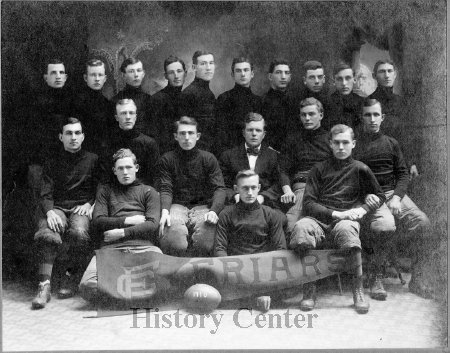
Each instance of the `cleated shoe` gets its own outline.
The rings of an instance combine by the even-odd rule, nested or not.
[[[44,308],[47,303],[51,300],[51,289],[50,282],[51,281],[47,280],[39,283],[38,292],[35,298],[33,299],[32,304],[32,308],[35,309],[40,309]]]

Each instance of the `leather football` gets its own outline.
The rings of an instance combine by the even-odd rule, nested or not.
[[[218,290],[210,285],[204,284],[195,284],[187,289],[184,294],[184,302],[187,308],[191,310],[196,312],[205,313],[210,312],[217,308],[221,301],[221,296]]]

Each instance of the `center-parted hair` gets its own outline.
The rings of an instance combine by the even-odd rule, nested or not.
[[[239,58],[234,58],[232,62],[231,68],[231,72],[234,73],[234,69],[236,64],[241,63],[249,63],[251,68],[251,71],[253,71],[254,67],[253,62],[249,59],[245,57],[237,57]]]
[[[311,97],[310,97],[302,100],[299,104],[299,105],[300,110],[305,107],[314,105],[317,106],[319,113],[323,113],[323,106],[321,102],[315,98]]]
[[[169,57],[165,59],[164,64],[164,72],[167,73],[167,66],[168,66],[173,63],[179,62],[182,66],[183,69],[186,73],[186,68],[185,64],[183,60],[175,56],[171,55]]]
[[[272,61],[269,66],[269,73],[273,73],[276,66],[281,65],[287,65],[289,68],[290,70],[290,65],[288,61],[284,59],[276,59]]]
[[[60,126],[60,132],[63,133],[63,129],[66,125],[79,123],[81,126],[83,132],[83,125],[79,119],[75,117],[68,117],[62,120],[61,119]]]
[[[192,60],[193,64],[197,64],[197,61],[198,57],[205,55],[212,55],[214,58],[214,54],[210,52],[203,50],[197,50],[193,55]]]
[[[308,70],[312,70],[323,69],[323,68],[322,64],[318,61],[313,60],[307,61],[303,64],[303,73],[306,78],[307,72]]]
[[[355,73],[352,67],[346,63],[342,62],[340,62],[334,67],[333,71],[333,75],[337,75],[340,71],[348,69],[352,70],[352,75],[355,76]]]
[[[114,166],[116,162],[116,161],[120,159],[127,158],[132,158],[132,160],[135,165],[137,164],[137,160],[136,156],[130,149],[122,148],[123,149],[119,149],[116,153],[115,152],[112,158]]]
[[[373,106],[377,104],[379,104],[382,109],[382,104],[377,99],[371,98],[366,98],[363,100],[362,107],[368,107]]]
[[[179,125],[189,125],[196,126],[197,132],[199,132],[199,125],[195,118],[190,117],[186,116],[182,116],[178,121],[175,121],[174,126],[174,132],[177,133]]]
[[[105,66],[103,61],[102,61],[98,59],[94,58],[87,61],[85,67],[85,72],[87,75],[88,67],[96,67]]]
[[[265,131],[266,123],[264,118],[261,114],[254,112],[249,112],[245,117],[242,126],[244,130],[246,126],[246,125],[251,122],[256,121],[263,121],[264,125],[264,129]]]
[[[332,127],[330,131],[330,140],[336,135],[342,133],[349,131],[350,133],[352,141],[354,138],[354,132],[352,128],[346,125],[342,124],[337,124]]]
[[[126,70],[127,66],[135,64],[141,62],[141,60],[132,57],[128,57],[130,58],[125,59],[122,63],[120,67],[120,71],[123,73],[126,73]]]
[[[121,99],[116,102],[116,109],[117,107],[118,106],[130,104],[132,104],[136,107],[136,111],[137,109],[136,103],[132,100],[134,99],[124,98],[126,99]]]
[[[379,66],[385,64],[387,64],[392,65],[395,71],[397,70],[397,68],[393,61],[389,59],[384,59],[386,60],[379,60],[375,63],[373,71],[374,74],[376,74]]]
[[[238,172],[235,178],[235,185],[237,185],[240,178],[241,179],[246,178],[254,176],[258,176],[259,179],[259,175],[252,170],[248,169],[249,170],[242,170]]]

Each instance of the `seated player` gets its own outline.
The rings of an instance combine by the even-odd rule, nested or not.
[[[190,250],[192,256],[206,256],[210,254],[213,248],[215,231],[219,212],[223,209],[226,195],[222,173],[217,160],[212,153],[199,149],[196,145],[201,135],[198,131],[197,121],[189,117],[183,117],[175,123],[176,129],[174,136],[179,145],[175,150],[166,153],[161,157],[158,170],[160,174],[158,180],[161,202],[161,215],[159,235],[160,245],[164,253],[181,256],[185,255],[188,248],[188,242],[191,243]]]
[[[220,213],[215,239],[214,250],[214,256],[226,256],[251,254],[286,249],[286,243],[283,228],[283,218],[281,214],[266,206],[262,205],[258,202],[258,194],[261,187],[259,180],[259,176],[252,170],[244,170],[237,173],[234,187],[235,191],[239,196],[239,200],[236,204],[228,206]],[[257,298],[257,306],[266,312],[270,307],[270,296],[262,296]]]
[[[59,138],[63,145],[63,149],[44,165],[45,181],[42,191],[41,205],[45,218],[39,219],[39,228],[34,237],[39,260],[39,287],[37,295],[32,302],[32,309],[42,309],[51,298],[51,289],[50,282],[54,261],[65,244],[69,246],[68,254],[69,258],[65,274],[62,279],[58,294],[59,298],[67,298],[74,295],[79,272],[85,264],[82,258],[88,255],[90,248],[89,223],[99,177],[98,156],[82,149],[84,137],[81,123],[78,119],[71,117],[62,123]]]
[[[93,227],[97,237],[96,241],[100,243],[100,248],[112,248],[145,251],[161,251],[154,245],[157,238],[157,232],[160,215],[160,204],[158,192],[152,187],[141,183],[137,178],[139,167],[135,156],[130,149],[120,149],[112,157],[114,164],[113,172],[116,178],[114,183],[101,185],[98,190],[93,213]],[[90,262],[81,280],[80,287],[80,293],[83,298],[89,301],[99,299],[96,255]]]
[[[317,163],[329,158],[332,154],[329,142],[329,132],[322,127],[322,120],[324,115],[322,103],[313,97],[304,99],[300,103],[300,116],[301,126],[298,130],[289,132],[289,138],[282,152],[282,161],[281,166],[284,177],[288,178],[292,184],[292,188],[295,195],[295,205],[290,208],[286,214],[288,224],[286,232],[291,233],[296,222],[300,219],[304,193],[308,174],[312,167]]]
[[[413,255],[412,276],[409,285],[410,291],[425,296],[429,294],[421,284],[423,277],[419,268],[421,258],[425,258],[425,249],[431,248],[425,243],[430,240],[426,231],[431,226],[428,218],[406,194],[409,181],[409,172],[399,144],[395,139],[382,133],[380,127],[384,119],[380,102],[375,99],[365,99],[362,111],[362,121],[364,129],[355,152],[355,158],[368,165],[375,175],[387,199],[386,207],[381,207],[368,217],[368,223],[375,236],[373,240],[376,259],[374,264],[371,288],[371,294],[374,299],[384,300],[387,295],[382,282],[382,267],[384,260],[390,249],[395,249],[395,239],[392,235],[396,228],[395,219],[405,228],[413,244]],[[384,237],[376,236],[383,232]]]
[[[365,301],[362,283],[361,250],[361,242],[359,238],[360,221],[369,211],[373,211],[385,201],[385,197],[375,177],[367,165],[352,159],[352,151],[355,145],[353,130],[345,125],[336,125],[331,129],[330,144],[333,152],[333,156],[315,165],[311,170],[307,180],[303,201],[303,213],[304,217],[295,224],[290,240],[289,247],[302,255],[306,250],[315,248],[326,241],[339,249],[347,249],[349,253],[354,259],[356,264],[353,285],[353,299],[357,313],[367,313],[369,309],[369,303]],[[304,284],[304,295],[300,305],[301,310],[312,310],[315,305],[316,287],[314,282]]]
[[[220,164],[227,189],[227,202],[239,202],[239,194],[233,187],[235,175],[241,170],[248,169],[255,171],[259,176],[261,187],[261,191],[258,195],[258,202],[273,208],[280,208],[279,202],[281,197],[282,202],[293,202],[294,195],[290,188],[289,183],[282,186],[284,194],[281,195],[280,183],[282,183],[280,169],[278,159],[278,153],[267,145],[262,143],[266,134],[265,129],[265,120],[260,114],[252,112],[246,115],[244,129],[242,130],[245,142],[226,151],[220,156]]]

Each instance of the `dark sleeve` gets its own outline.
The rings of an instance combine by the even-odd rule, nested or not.
[[[285,234],[283,228],[283,219],[281,213],[275,211],[270,208],[270,214],[269,233],[271,238],[272,248],[274,250],[284,250],[287,248],[286,243],[286,239]]]
[[[215,234],[214,251],[214,256],[218,257],[221,256],[228,256],[227,250],[228,248],[228,241],[227,230],[229,229],[228,222],[228,212],[222,212],[219,216],[219,220],[217,225]]]
[[[54,208],[53,192],[54,190],[54,181],[46,174],[44,174],[43,177],[41,189],[41,206],[44,213],[46,216],[46,213]]]
[[[126,217],[110,217],[108,204],[109,204],[110,187],[107,185],[100,185],[97,192],[95,204],[93,212],[92,225],[96,231],[98,236],[103,240],[103,232],[113,229],[124,228],[125,226],[124,222]]]
[[[160,214],[160,202],[158,193],[154,188],[148,187],[145,191],[145,215],[146,221],[143,223],[125,228],[124,230],[125,236],[122,240],[135,239],[154,240],[159,226]]]
[[[360,187],[362,192],[361,197],[361,202],[363,202],[363,208],[367,211],[373,211],[380,206],[386,201],[386,197],[379,184],[374,174],[367,165],[363,164],[363,167],[359,169],[360,181]],[[373,208],[364,203],[364,199],[369,194],[374,194],[381,200],[377,208]]]
[[[88,201],[91,206],[94,205],[96,192],[98,189],[98,187],[102,177],[102,172],[101,170],[99,157],[96,155],[94,155],[93,167],[92,176],[92,181],[91,188],[93,197]]]
[[[394,150],[394,174],[396,182],[396,186],[394,191],[394,195],[398,195],[401,198],[403,198],[407,191],[408,186],[409,182],[409,171],[401,150],[399,145],[397,141],[395,141],[393,146]]]
[[[212,203],[210,210],[215,212],[218,215],[222,210],[224,206],[226,196],[226,192],[222,173],[217,160],[211,153],[208,163],[208,177],[211,189],[214,191]]]
[[[194,96],[188,92],[183,91],[180,95],[179,100],[178,112],[178,116],[182,117],[183,116],[190,116],[194,108]]]
[[[328,224],[333,221],[332,214],[333,210],[326,207],[318,202],[319,196],[320,195],[321,181],[320,172],[318,167],[314,166],[311,170],[308,177],[303,198],[303,207],[305,211],[305,215],[313,217],[320,221]]]
[[[290,171],[291,162],[289,156],[289,149],[290,145],[288,143],[285,148],[284,147],[278,157],[279,165],[280,181],[280,185],[282,186],[289,185],[290,187],[289,169]]]
[[[158,167],[159,174],[158,183],[160,194],[161,209],[165,209],[170,210],[170,206],[172,205],[173,195],[173,184],[172,175],[170,169],[170,162],[168,156],[163,156],[160,160]]]
[[[142,178],[152,186],[154,187],[157,176],[157,166],[160,158],[159,147],[155,139],[151,138],[146,149],[146,170],[144,171],[146,175]]]
[[[231,167],[230,149],[221,154],[219,162],[223,177],[224,181],[226,195],[226,199],[229,203],[234,201],[234,195],[236,194],[233,188],[234,184],[234,180],[233,171]]]

